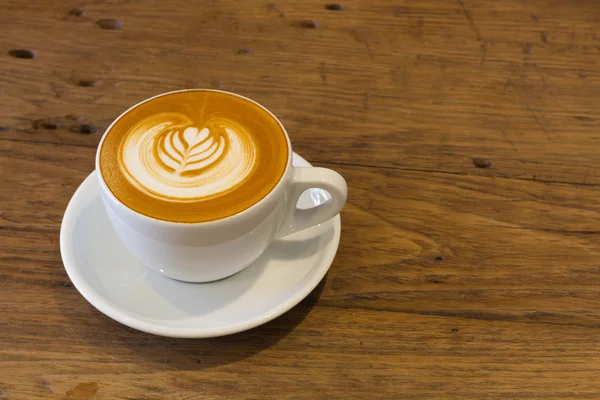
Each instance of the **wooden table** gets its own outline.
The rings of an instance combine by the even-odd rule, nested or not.
[[[0,16],[0,399],[323,399],[346,398],[433,399],[600,398],[600,100],[599,41],[600,5],[594,0],[422,0],[347,0],[338,8],[315,0],[247,1],[131,0],[30,2],[1,0]],[[62,213],[75,189],[93,169],[95,149],[105,127],[125,109],[143,99],[162,92],[189,87],[219,88],[246,95],[269,107],[287,125],[295,150],[316,165],[334,168],[348,179],[350,200],[342,214],[342,237],[338,254],[325,280],[306,300],[280,318],[248,332],[209,340],[187,340],[158,337],[126,328],[97,311],[74,289],[63,268],[58,241]]]

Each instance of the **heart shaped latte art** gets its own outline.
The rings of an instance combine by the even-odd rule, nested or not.
[[[254,169],[257,153],[256,148],[248,132],[239,124],[226,118],[210,118],[201,126],[196,126],[192,120],[180,113],[162,113],[144,119],[131,128],[121,145],[121,170],[131,184],[153,196],[174,201],[194,201],[219,195],[240,185]]]

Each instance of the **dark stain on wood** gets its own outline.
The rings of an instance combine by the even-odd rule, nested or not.
[[[540,36],[541,40],[544,44],[548,44],[548,40],[547,33],[545,31],[541,31],[543,32],[540,32]]]
[[[9,128],[5,127],[0,127],[0,133],[8,132],[9,130]]]
[[[9,51],[9,55],[16,58],[25,59],[32,59],[36,57],[37,56],[35,51],[27,49],[14,49]]]
[[[244,55],[249,55],[253,53],[254,52],[250,49],[246,48],[242,48],[237,51],[237,54]]]
[[[294,23],[294,25],[301,28],[310,29],[315,29],[318,27],[318,23],[316,21],[312,20],[299,20]]]
[[[328,3],[330,4],[326,4],[325,7],[328,10],[337,11],[341,11],[345,9],[345,8],[342,4],[336,3]]]
[[[90,79],[82,79],[77,82],[77,84],[78,86],[83,87],[96,87],[104,85],[102,80]]]
[[[594,121],[594,118],[589,117],[585,116],[573,116],[573,119],[580,120],[578,121],[590,122]]]
[[[89,124],[82,124],[79,128],[78,132],[82,134],[90,134],[95,133],[98,129],[95,125]]]
[[[68,14],[74,16],[82,16],[85,14],[85,10],[82,8],[72,8],[69,12]]]
[[[119,20],[113,19],[101,19],[97,21],[97,25],[102,29],[109,30],[119,30],[122,28],[122,24]]]
[[[485,158],[479,157],[477,157],[472,159],[472,161],[475,167],[480,168],[489,168],[492,164],[490,160]]]

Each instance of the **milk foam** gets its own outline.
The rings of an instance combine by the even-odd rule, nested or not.
[[[249,134],[242,126],[226,118],[211,118],[205,121],[202,126],[195,125],[193,121],[181,113],[161,113],[147,118],[133,126],[124,139],[120,148],[120,168],[127,180],[139,189],[154,197],[170,201],[181,202],[196,201],[216,196],[234,188],[243,182],[253,171],[257,156],[256,147]]]

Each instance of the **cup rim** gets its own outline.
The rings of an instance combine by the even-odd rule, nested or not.
[[[285,178],[289,172],[292,166],[293,152],[289,136],[284,126],[278,118],[268,109],[263,105],[254,100],[242,95],[233,92],[222,90],[206,88],[192,88],[190,89],[180,89],[161,93],[145,99],[135,104],[124,111],[116,118],[114,119],[104,132],[96,148],[95,163],[95,167],[100,184],[104,191],[121,210],[131,213],[137,217],[161,224],[173,226],[207,226],[214,225],[246,216],[253,212],[263,204],[271,200],[280,189],[286,179]],[[286,140],[288,154],[285,168],[278,181],[265,196],[258,201],[247,208],[234,214],[214,220],[195,222],[190,222],[172,221],[156,218],[152,216],[141,213],[131,208],[121,201],[112,191],[105,181],[100,168],[100,156],[101,150],[108,133],[119,120],[137,107],[157,98],[178,93],[189,92],[201,92],[199,91],[219,93],[234,96],[254,104],[266,112],[276,121],[284,135]]]

